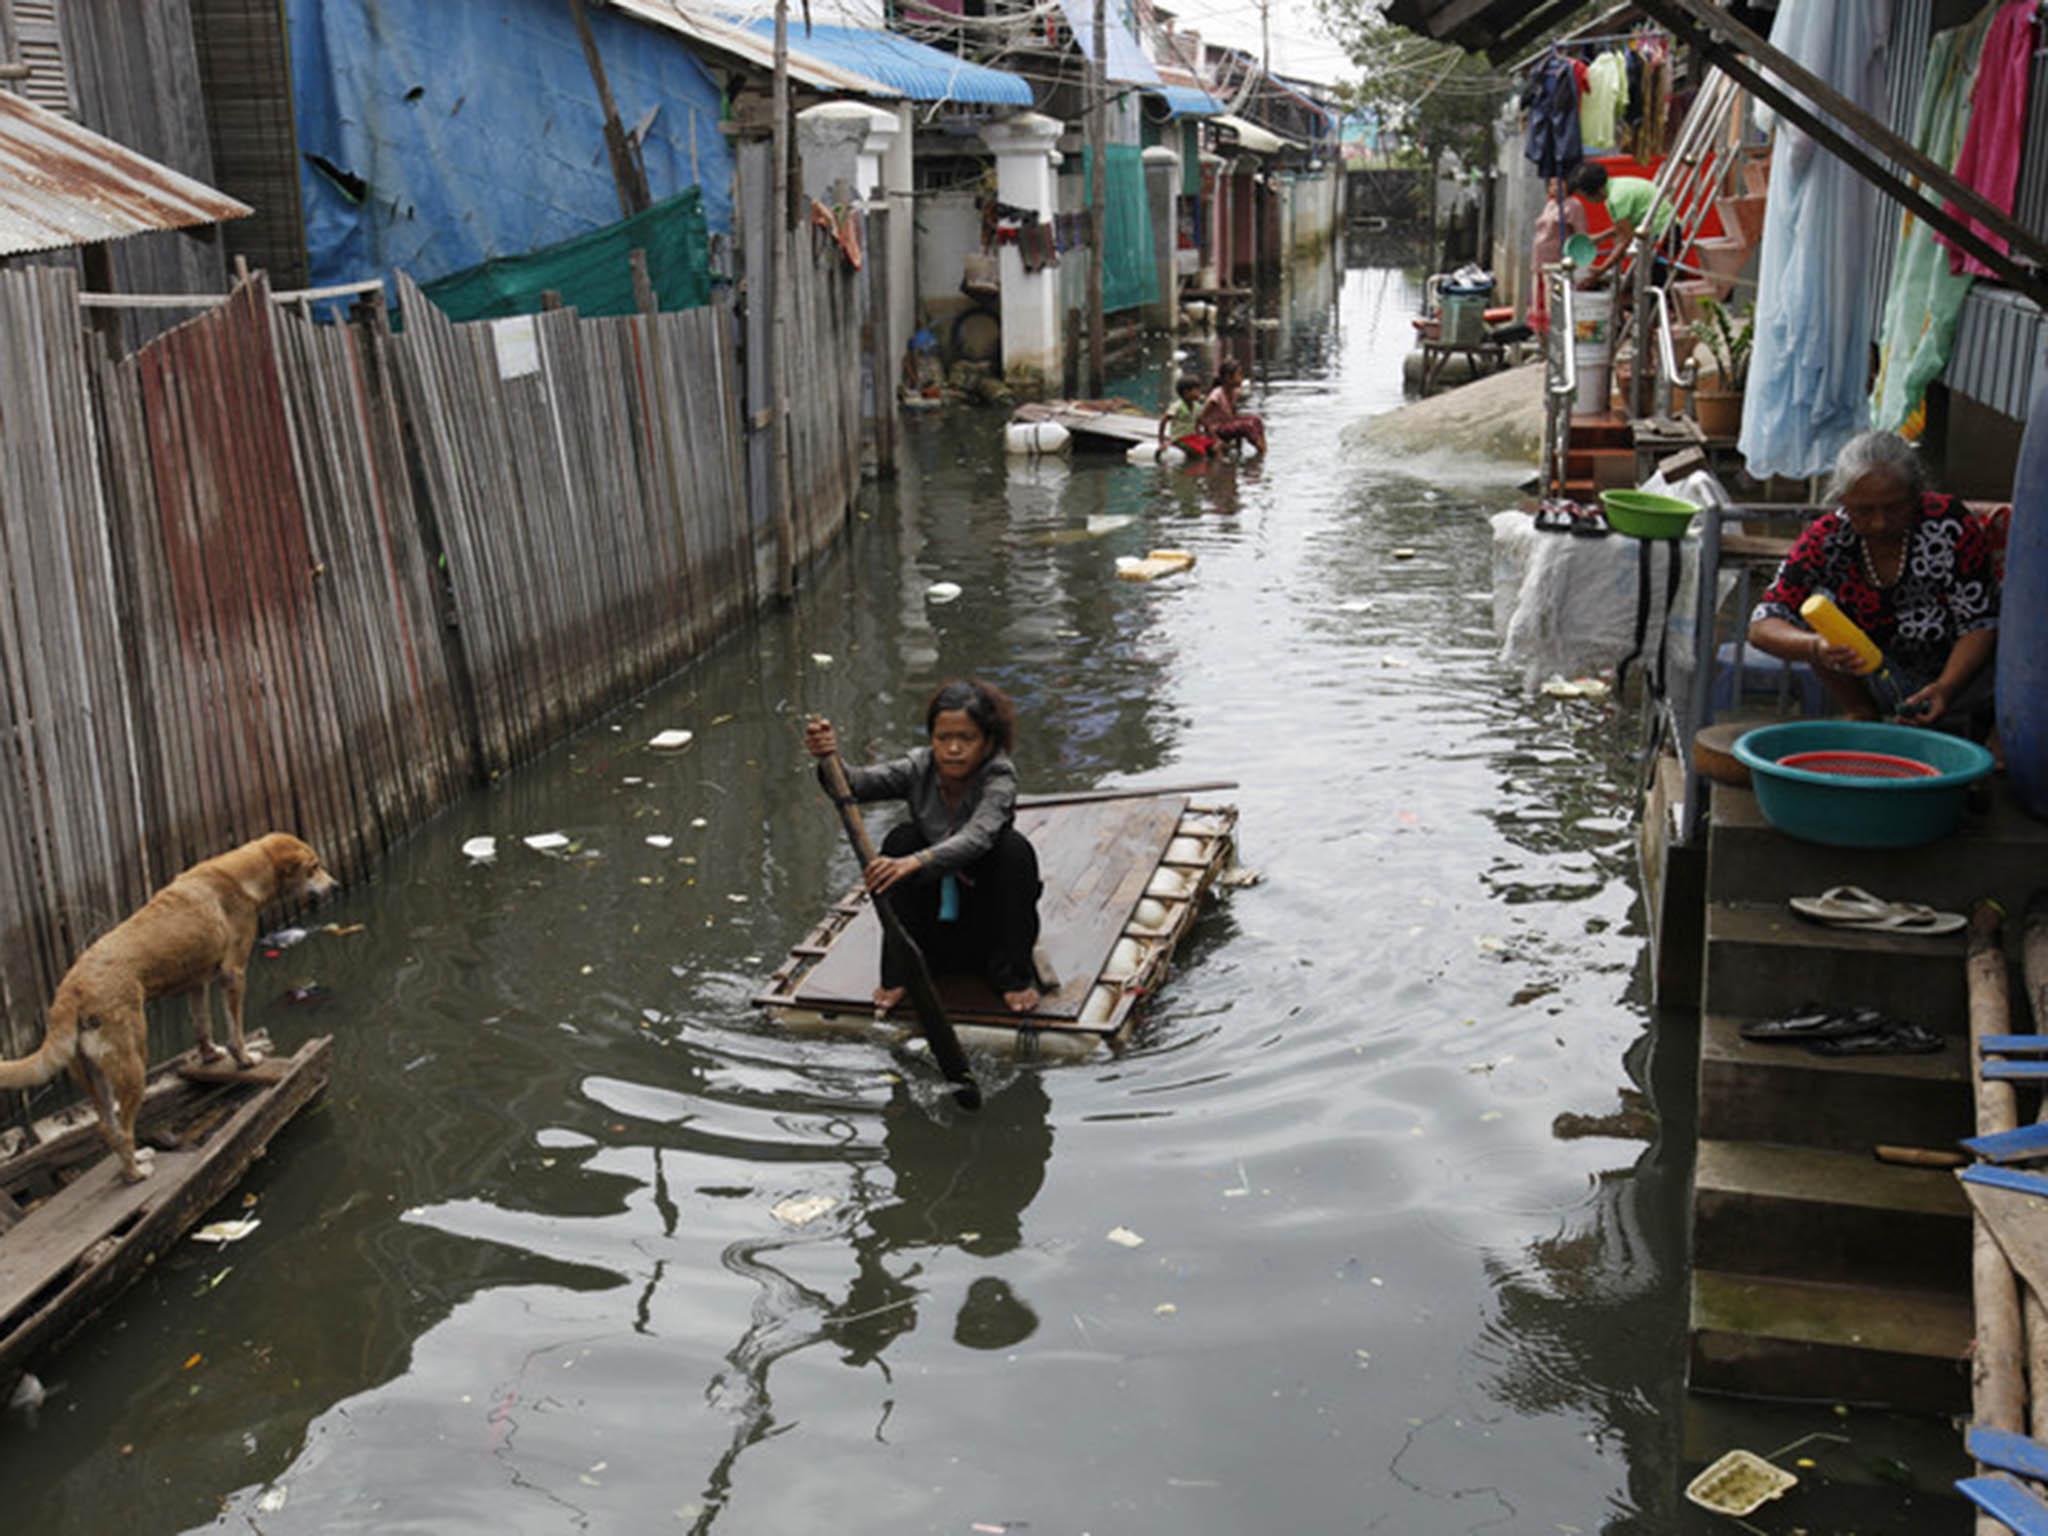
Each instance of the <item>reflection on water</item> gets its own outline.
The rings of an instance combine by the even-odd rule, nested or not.
[[[1054,1531],[1707,1531],[1677,1494],[1684,1466],[1739,1442],[1766,1450],[1834,1417],[1716,1410],[1690,1446],[1681,1373],[1689,1034],[1657,1032],[1638,998],[1629,728],[1588,702],[1523,699],[1495,655],[1486,516],[1511,500],[1516,467],[1361,464],[1337,446],[1343,424],[1397,402],[1416,279],[1377,268],[1297,277],[1273,325],[1238,339],[1274,435],[1270,461],[1189,472],[1080,460],[1004,461],[995,417],[964,412],[906,422],[902,477],[861,506],[846,550],[809,575],[802,599],[572,744],[454,807],[330,908],[359,935],[318,935],[252,972],[250,1007],[289,1045],[316,1027],[336,1034],[335,1085],[237,1191],[264,1224],[227,1251],[180,1247],[44,1371],[52,1394],[38,1425],[0,1432],[0,1477],[20,1529],[956,1531],[977,1523]],[[749,1009],[753,989],[854,870],[797,747],[802,712],[830,713],[856,752],[908,746],[930,686],[955,671],[989,675],[1020,700],[1027,788],[1234,778],[1245,858],[1268,877],[1204,917],[1126,1054],[1056,1070],[988,1064],[987,1108],[959,1114],[922,1063],[871,1044],[791,1036]],[[1114,579],[1114,560],[1164,544],[1197,553],[1191,577],[1146,587]],[[1176,366],[1213,367],[1211,348],[1112,384],[1150,408]],[[686,752],[648,752],[655,730],[693,729]],[[316,1014],[277,1001],[311,984],[330,999]],[[475,864],[460,845],[488,832],[502,852]],[[518,841],[543,830],[571,840],[552,855]]]

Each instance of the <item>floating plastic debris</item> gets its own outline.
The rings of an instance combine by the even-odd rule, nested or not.
[[[461,852],[475,862],[488,862],[494,860],[497,854],[497,839],[492,836],[478,836],[467,840],[461,846]]]
[[[827,668],[833,665],[835,659],[830,653],[811,653],[810,660],[816,667]]]
[[[1145,1239],[1134,1231],[1120,1225],[1111,1229],[1106,1235],[1108,1241],[1130,1249],[1144,1245]]]
[[[927,589],[926,594],[928,601],[939,604],[949,603],[961,597],[963,589],[956,583],[949,581],[941,581],[931,584]]]
[[[571,839],[557,831],[527,835],[523,839],[524,845],[537,852],[547,852],[565,848],[569,845]]]
[[[773,1206],[770,1213],[779,1221],[791,1227],[801,1227],[832,1210],[838,1203],[835,1198],[821,1195],[788,1198]]]
[[[652,750],[677,750],[687,745],[693,738],[693,733],[685,729],[667,729],[659,732],[649,740],[648,745]]]
[[[646,844],[651,847],[659,849],[665,849],[671,846],[674,841],[672,835],[662,834],[648,834],[645,839]]]
[[[1414,548],[1405,546],[1393,548],[1390,552],[1392,558],[1397,561],[1405,561],[1414,559],[1419,552]]]
[[[191,1235],[195,1240],[221,1245],[238,1241],[248,1236],[261,1225],[260,1218],[251,1217],[212,1223],[194,1230]]]

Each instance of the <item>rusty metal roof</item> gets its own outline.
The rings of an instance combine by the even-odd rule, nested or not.
[[[0,89],[0,256],[89,244],[145,232],[220,222],[249,215],[253,209],[8,91]]]

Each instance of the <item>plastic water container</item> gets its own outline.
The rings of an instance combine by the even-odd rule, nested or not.
[[[1485,339],[1484,313],[1489,295],[1456,293],[1445,290],[1441,303],[1440,339],[1445,343],[1459,345],[1476,345]]]
[[[1010,423],[1005,430],[1005,452],[1011,456],[1032,457],[1066,452],[1070,445],[1070,433],[1061,423],[1049,421]]]
[[[1574,332],[1573,341],[1577,388],[1573,409],[1581,415],[1600,414],[1608,411],[1611,400],[1612,321],[1613,294],[1604,290],[1586,290],[1573,294]]]

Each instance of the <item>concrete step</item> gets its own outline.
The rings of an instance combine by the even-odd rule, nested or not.
[[[1867,1404],[1928,1413],[1951,1413],[1969,1404],[1968,1356],[1974,1332],[1969,1297],[1866,1285],[1834,1285],[1750,1276],[1701,1268],[1692,1275],[1687,1384],[1695,1391],[1846,1404]]]
[[[1855,885],[1886,899],[1916,901],[1965,914],[1976,899],[1987,896],[1999,900],[2010,914],[2021,912],[2030,893],[2048,881],[2048,823],[2031,817],[2019,806],[2004,775],[1989,778],[1986,810],[1967,814],[1958,832],[1925,847],[1893,850],[1839,849],[1798,841],[1769,826],[1752,792],[1718,784],[1713,787],[1708,861],[1709,895],[1712,900],[1780,904],[1793,895],[1813,895],[1837,885]]]
[[[1713,900],[1710,895],[1706,918],[1707,951],[1703,1003],[1708,1012],[1758,1018],[1781,1016],[1814,999],[1836,1006],[1871,1006],[1942,1031],[1961,1032],[1967,1028],[1963,935],[1932,938],[1831,928],[1800,919],[1782,904],[1752,905]],[[1809,881],[1814,892],[1836,882]]]
[[[1570,419],[1568,445],[1573,450],[1604,448],[1632,448],[1633,442],[1630,420],[1625,413],[1617,410],[1609,410],[1601,413],[1573,414]]]
[[[1820,1148],[1868,1156],[1877,1143],[1954,1151],[1954,1142],[1975,1130],[1968,1052],[1959,1034],[1941,1054],[1839,1058],[1816,1056],[1798,1044],[1749,1042],[1740,1036],[1741,1018],[1708,1014],[1702,1021],[1698,1099],[1698,1135],[1704,1139],[1731,1142],[1764,1142]]]
[[[1568,479],[1590,480],[1596,489],[1633,487],[1635,483],[1635,453],[1633,449],[1616,447],[1580,448],[1575,447],[1566,454],[1566,473]]]
[[[1760,243],[1764,226],[1767,199],[1758,193],[1736,197],[1725,197],[1717,200],[1716,205],[1721,217],[1724,230],[1729,237],[1739,239],[1745,246],[1754,247]]]
[[[1698,1143],[1694,1183],[1692,1261],[1697,1268],[1762,1277],[1846,1285],[1896,1286],[1967,1295],[1971,1225],[1969,1204],[1952,1172],[1886,1165],[1865,1154],[1766,1143],[1707,1140]]]

